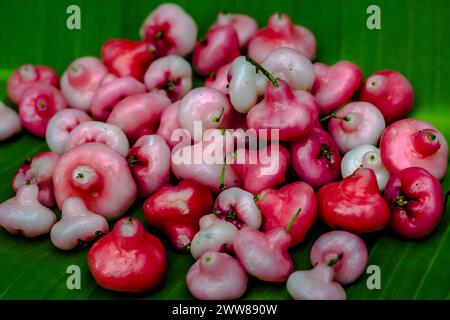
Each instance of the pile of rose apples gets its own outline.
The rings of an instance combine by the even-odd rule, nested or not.
[[[10,233],[32,238],[49,233],[52,242],[59,250],[71,250],[81,246],[90,246],[87,258],[91,273],[100,286],[115,291],[140,292],[152,290],[164,279],[168,267],[164,245],[157,237],[147,232],[138,220],[127,216],[117,221],[109,233],[109,223],[123,216],[138,197],[144,199],[143,210],[148,225],[161,230],[180,252],[190,252],[195,261],[186,276],[187,288],[198,299],[238,299],[246,292],[249,276],[271,283],[286,283],[290,295],[296,299],[346,299],[344,286],[353,282],[365,271],[368,255],[366,245],[357,234],[375,232],[388,227],[399,236],[414,239],[425,237],[437,227],[444,210],[444,198],[440,183],[447,171],[448,145],[443,135],[429,123],[405,117],[413,105],[413,90],[407,79],[395,70],[378,71],[364,81],[360,67],[348,61],[340,61],[330,66],[313,61],[316,51],[316,40],[309,30],[293,23],[287,15],[276,13],[269,18],[267,26],[259,30],[254,19],[246,15],[221,13],[201,41],[197,41],[197,27],[193,19],[178,5],[164,3],[152,11],[142,24],[140,41],[117,39],[106,41],[101,50],[101,58],[81,57],[71,63],[60,79],[51,67],[25,64],[10,76],[7,90],[10,100],[18,106],[19,114],[0,104],[0,140],[5,141],[23,129],[46,141],[51,151],[38,153],[19,167],[11,183],[16,196],[0,204],[0,225]],[[295,271],[290,252],[300,244],[318,217],[333,230],[318,237],[310,252],[311,270]],[[182,154],[203,159],[220,151],[227,156],[220,161],[178,161]],[[206,79],[203,87],[192,88],[192,70]],[[63,212],[59,221],[51,208],[55,206]],[[249,129],[260,144],[251,145]],[[261,154],[270,155],[271,161],[262,161]],[[242,157],[256,161],[232,161]]]

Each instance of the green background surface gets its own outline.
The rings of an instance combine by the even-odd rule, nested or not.
[[[377,70],[390,68],[398,70],[409,78],[415,90],[415,106],[410,116],[431,122],[450,139],[450,45],[450,1],[348,1],[304,1],[294,0],[272,1],[190,0],[178,1],[195,19],[199,28],[199,36],[204,34],[219,11],[247,13],[256,18],[260,26],[265,25],[270,14],[277,11],[287,12],[295,22],[309,27],[316,36],[318,45],[318,60],[330,64],[342,59],[350,60],[359,65],[366,77]],[[46,64],[52,66],[61,74],[72,60],[83,55],[97,55],[104,40],[117,37],[138,39],[138,29],[145,16],[157,5],[159,1],[113,0],[97,1],[57,0],[10,1],[0,0],[0,99],[7,101],[5,90],[7,79],[11,72],[23,63]],[[86,265],[86,251],[80,250],[69,253],[61,252],[53,247],[47,236],[32,240],[11,236],[0,229],[0,299],[99,299],[122,298],[192,299],[185,285],[185,275],[193,260],[189,255],[176,254],[168,245],[169,270],[167,278],[158,290],[148,294],[135,296],[110,292],[99,287],[92,278]],[[380,265],[382,290],[368,290],[366,286],[367,273],[346,289],[350,299],[450,299],[450,256],[449,209],[432,235],[420,241],[408,241],[400,239],[388,230],[364,237],[369,249],[369,264]],[[14,195],[9,185],[13,175],[23,160],[47,148],[45,142],[25,133],[5,144],[0,144],[0,201],[5,200]],[[271,285],[251,280],[245,299],[285,299],[289,297],[284,285]],[[309,251],[313,242],[326,228],[319,223],[312,230],[303,244],[292,250],[296,268],[309,268]],[[71,4],[78,4],[81,8],[82,29],[78,31],[66,30],[66,7]],[[382,16],[382,30],[368,30],[366,26],[366,8],[371,4],[379,4]],[[74,263],[82,269],[82,289],[70,291],[66,286],[66,268]],[[142,220],[141,203],[136,203],[129,212]],[[444,190],[450,190],[450,179],[448,173],[443,182]]]

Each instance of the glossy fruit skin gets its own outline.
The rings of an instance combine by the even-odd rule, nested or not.
[[[110,73],[111,73],[119,77],[130,76],[143,83],[144,75],[151,62],[155,59],[155,55],[151,46],[144,41],[132,41],[124,39],[110,39],[102,47],[101,51],[102,61]]]
[[[194,50],[193,59],[193,66],[197,73],[203,76],[208,76],[213,72],[217,71],[221,67],[233,61],[236,57],[240,55],[239,42],[238,36],[234,28],[227,25],[217,26],[211,28],[206,35],[204,41],[197,43]]]
[[[160,123],[161,116],[166,107],[170,105],[171,102],[163,91],[156,91],[152,92],[132,95],[125,98],[116,105],[110,114],[106,122],[118,126],[124,132],[131,143],[135,142],[141,137],[145,135],[150,135],[156,133]]]
[[[283,141],[295,141],[307,135],[314,126],[318,118],[319,110],[316,99],[309,93],[305,91],[293,91],[284,80],[278,79],[278,86],[274,86],[271,82],[267,85],[264,96],[264,99],[251,109],[247,114],[247,127],[257,130],[257,134],[261,135],[260,129],[268,129],[270,134],[272,128],[279,130],[279,139]]]
[[[444,136],[435,128],[427,122],[409,118],[397,121],[388,126],[381,137],[380,146],[380,152],[382,160],[384,164],[392,175],[408,167],[420,167],[425,169],[439,180],[443,179],[446,173],[448,164],[448,144]],[[419,147],[418,140],[422,139],[419,134],[422,129],[428,131],[433,130],[440,146],[435,153],[430,155],[428,151],[424,151],[424,149]]]
[[[370,144],[375,146],[377,145],[385,127],[385,122],[382,114],[375,106],[369,103],[356,101],[349,103],[340,109],[336,114],[336,116],[331,118],[328,123],[328,131],[335,141],[339,149],[343,154],[361,145]]]
[[[128,154],[127,159],[136,181],[140,197],[147,197],[152,193],[159,189],[163,185],[169,183],[170,173],[170,150],[162,137],[158,135],[146,135],[139,138],[130,150]]]
[[[218,90],[224,94],[228,94],[229,90],[228,89],[228,75],[231,68],[231,63],[229,63],[221,67],[215,72],[209,75],[209,77],[205,80],[204,85],[205,87],[217,89]]]
[[[23,94],[29,86],[36,83],[47,84],[56,88],[58,87],[58,76],[55,70],[47,66],[41,66],[29,64],[25,64],[20,67],[9,77],[7,87],[7,94],[10,99],[14,104],[18,105]]]
[[[174,54],[182,56],[188,55],[194,48],[196,42],[197,32],[197,27],[195,22],[192,17],[183,10],[179,5],[171,3],[165,3],[160,5],[156,8],[147,16],[142,25],[139,32],[141,38],[151,45],[158,57]]]
[[[77,59],[71,63],[62,76],[60,82],[61,91],[67,101],[68,105],[73,108],[79,109],[84,111],[88,111],[93,98],[107,72],[107,68],[103,65],[102,61],[97,58],[87,56],[89,57],[82,57]]]
[[[324,186],[318,191],[317,196],[319,207],[319,213],[322,220],[328,225],[333,228],[339,228],[356,234],[363,233],[367,233],[381,230],[389,223],[390,215],[389,207],[380,193],[374,172],[370,169],[364,168],[360,168],[352,175],[340,181],[331,183]]]
[[[202,255],[200,259],[195,262],[190,268],[187,274],[186,279],[187,286],[192,295],[198,299],[203,300],[229,300],[238,299],[243,296],[247,288],[248,276],[245,270],[236,259],[225,253],[216,252],[212,251],[208,251]]]
[[[340,174],[341,158],[338,147],[332,137],[324,130],[320,128],[313,128],[310,132],[307,137],[292,145],[291,154],[293,167],[298,176],[301,180],[306,182],[316,189],[328,183],[338,180]]]
[[[156,133],[162,137],[163,137],[166,142],[171,149],[180,143],[186,145],[191,143],[191,137],[188,130],[182,129],[177,119],[179,106],[182,101],[178,101],[171,104],[165,108],[161,115],[160,121],[158,129]]]
[[[258,26],[256,21],[251,17],[247,15],[241,14],[237,14],[220,12],[217,17],[216,21],[212,27],[219,25],[227,25],[232,26],[235,30],[238,36],[240,48],[243,49],[247,47],[249,42],[255,35],[258,31]]]
[[[304,182],[296,182],[285,185],[278,190],[272,189],[267,189],[256,196],[256,202],[264,218],[262,229],[264,231],[270,231],[279,228],[286,228],[292,220],[299,209],[300,211],[299,215],[288,232],[291,237],[290,247],[296,246],[302,241],[309,230],[316,220],[317,216],[317,202],[313,188]]]
[[[27,87],[27,88],[22,95],[19,105],[19,115],[23,126],[31,133],[39,138],[44,138],[49,120],[54,114],[63,109],[67,108],[67,104],[63,96],[58,89],[48,84],[41,83],[37,83]]]
[[[187,180],[183,180],[176,186],[169,185],[163,186],[146,200],[143,205],[144,216],[148,224],[161,230],[167,235],[174,246],[179,250],[186,250],[186,246],[191,242],[194,236],[199,229],[199,221],[201,217],[211,212],[213,201],[211,193],[207,188],[193,181]]]
[[[290,161],[290,155],[288,149],[281,145],[269,145],[264,149],[259,151],[239,148],[235,152],[235,161],[231,164],[231,168],[234,170],[241,180],[243,189],[255,195],[261,192],[265,189],[277,186],[283,183],[286,179],[286,173],[288,169]],[[245,157],[242,162],[238,161],[241,156]]]
[[[350,99],[359,88],[363,79],[362,72],[358,66],[348,61],[340,61],[331,66],[320,63],[315,63],[314,66],[316,78],[311,92],[316,96],[320,107],[320,116],[326,116]]]
[[[92,246],[88,253],[88,265],[93,277],[100,286],[106,289],[115,291],[137,293],[146,292],[155,288],[165,278],[167,267],[167,261],[165,248],[158,238],[144,230],[142,224],[136,219],[129,217],[124,217],[116,223],[112,231],[101,238]]]
[[[356,235],[346,231],[340,230],[337,230],[325,233],[318,238],[313,245],[310,252],[310,261],[313,266],[319,263],[323,263],[333,268],[334,272],[334,280],[343,285],[349,284],[357,280],[366,269],[368,258],[368,253],[367,248],[363,240]]]
[[[91,142],[78,146],[62,155],[54,170],[53,175],[54,194],[59,208],[61,208],[64,201],[70,197],[79,197],[85,202],[86,206],[89,210],[101,215],[110,220],[116,219],[125,213],[134,202],[137,192],[137,188],[127,162],[124,157],[109,147],[103,144],[95,142]]]
[[[360,99],[374,104],[382,113],[387,123],[390,123],[403,117],[411,110],[414,100],[414,94],[413,89],[410,83],[403,75],[396,71],[392,70],[383,70],[375,73],[368,77],[362,87],[360,94]]]
[[[87,113],[81,110],[71,108],[58,111],[50,120],[47,127],[46,134],[46,141],[48,146],[51,151],[61,154],[64,152],[66,144],[69,138],[71,133],[75,127],[84,122],[90,121],[92,120]]]
[[[25,162],[15,173],[11,183],[13,191],[17,192],[20,187],[30,182],[37,185],[39,189],[39,195],[38,199],[41,204],[47,207],[52,207],[56,204],[54,195],[54,191],[52,177],[55,167],[60,157],[57,153],[51,152],[40,152],[33,156],[32,160],[25,160]]]
[[[339,283],[333,281],[334,273],[332,268],[322,263],[320,263],[312,269],[293,272],[289,277],[287,281],[287,290],[294,300],[346,300],[346,292]]]
[[[384,196],[390,207],[392,215],[391,222],[391,227],[394,232],[405,238],[412,239],[417,239],[425,237],[435,229],[439,222],[442,216],[444,207],[443,194],[441,186],[438,180],[424,169],[416,167],[411,167],[402,170],[391,177],[385,189]]]
[[[293,270],[293,262],[291,257],[287,251],[289,247],[291,239],[290,235],[281,228],[275,228],[266,233],[250,228],[246,227],[238,231],[233,241],[233,249],[238,259],[249,274],[263,281],[278,283],[285,282]]]
[[[0,101],[0,142],[6,141],[13,136],[17,134],[22,131],[22,126],[19,115],[12,109],[6,106]]]
[[[257,33],[250,42],[248,46],[248,53],[256,62],[261,63],[270,51],[276,48],[286,47],[295,49],[311,60],[316,56],[316,41],[314,35],[307,28],[298,25],[294,25],[288,15],[284,14],[275,13],[268,19],[268,25]]]

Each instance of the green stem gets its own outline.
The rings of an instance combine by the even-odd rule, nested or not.
[[[436,135],[433,133],[429,131],[425,130],[419,130],[417,134],[418,136],[420,133],[424,133],[428,135],[433,142],[436,138]]]
[[[270,80],[274,87],[278,87],[279,85],[277,78],[275,77],[268,71],[258,63],[250,57],[248,56],[246,56],[246,61],[248,62],[254,66],[260,71]]]
[[[285,232],[288,233],[289,233],[294,223],[298,217],[302,209],[300,208],[299,208],[294,216],[287,226],[286,225]]]
[[[321,122],[323,122],[331,118],[337,118],[335,117],[337,113],[337,112],[343,108],[346,104],[345,104],[341,106],[334,111],[330,114],[324,117],[319,120]],[[346,121],[350,120],[348,119],[348,117]]]
[[[216,115],[212,117],[212,122],[214,123],[218,123],[221,119],[223,115],[225,109],[223,106],[219,114],[220,115]]]

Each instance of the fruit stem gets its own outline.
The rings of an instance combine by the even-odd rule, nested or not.
[[[337,118],[335,117],[337,113],[337,112],[343,108],[346,104],[345,104],[341,106],[328,115],[326,116],[325,116],[318,121],[323,122],[331,118]],[[349,120],[347,117],[347,120],[343,119],[343,120],[347,121]]]
[[[404,207],[408,204],[408,200],[403,195],[399,195],[395,200],[395,205],[399,207]]]
[[[321,147],[320,156],[322,156],[326,158],[330,163],[332,159],[332,155],[329,150],[329,146],[327,145],[322,144]]]
[[[286,233],[289,233],[294,223],[298,217],[302,209],[303,208],[299,208],[295,214],[292,219],[286,227],[285,230]]]
[[[214,115],[212,118],[212,122],[214,123],[218,123],[221,119],[223,115],[225,109],[222,105],[222,108],[219,114],[220,115]]]
[[[224,165],[222,166],[219,182],[219,188],[222,190],[226,187],[224,182],[225,178],[226,163],[226,156],[224,159]]]
[[[274,87],[278,87],[279,85],[277,78],[275,77],[268,71],[258,63],[250,57],[248,56],[245,57],[245,58],[247,62],[248,62],[257,68],[257,70],[261,71],[268,79],[272,83]]]
[[[332,267],[336,265],[343,257],[343,253],[339,253],[337,257],[333,259],[332,259],[328,262],[328,266]]]
[[[419,130],[416,136],[417,137],[420,133],[424,133],[428,135],[431,140],[434,141],[436,139],[436,135],[433,133],[429,131],[425,130]]]

